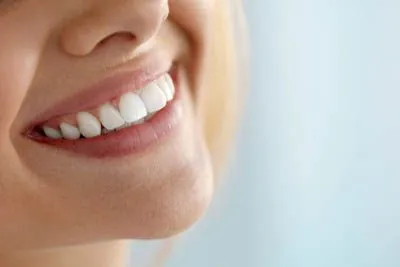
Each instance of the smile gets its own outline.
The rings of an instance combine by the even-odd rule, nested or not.
[[[110,132],[117,131],[136,125],[142,124],[147,121],[158,112],[166,107],[169,102],[173,100],[175,93],[175,87],[172,79],[169,74],[165,74],[156,80],[146,85],[145,87],[134,92],[128,92],[116,99],[110,101],[91,111],[82,111],[72,115],[63,116],[47,122],[42,127],[42,134],[51,139],[59,139],[76,140],[82,138],[93,138],[102,135],[110,134]]]
[[[174,67],[167,72],[156,72],[150,73],[149,69],[113,78],[104,82],[94,89],[66,101],[48,112],[41,118],[47,118],[39,123],[35,123],[29,129],[26,134],[32,141],[92,157],[101,158],[122,156],[142,150],[159,141],[174,130],[182,117],[182,104],[179,97],[178,68]],[[75,109],[77,112],[67,112]],[[83,103],[86,98],[88,103]],[[93,106],[93,103],[101,103]]]

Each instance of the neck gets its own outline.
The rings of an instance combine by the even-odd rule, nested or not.
[[[8,254],[0,254],[0,266],[5,267],[84,267],[90,267],[94,266],[99,267],[126,267],[127,265],[129,246],[129,242],[125,241],[114,241],[112,242],[95,244],[43,251],[33,251]]]

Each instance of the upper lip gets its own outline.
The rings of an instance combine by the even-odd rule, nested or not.
[[[126,69],[117,71],[117,73],[112,76],[107,77],[92,85],[84,88],[77,93],[57,103],[36,117],[28,127],[27,132],[38,126],[52,118],[75,113],[86,110],[92,109],[104,103],[121,95],[126,92],[135,90],[143,87],[147,84],[157,79],[157,78],[171,70],[173,63],[156,54],[150,54],[145,56],[141,62],[139,63],[132,61],[134,67],[130,68],[125,65],[119,69]]]

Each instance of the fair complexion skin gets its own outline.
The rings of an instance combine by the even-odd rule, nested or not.
[[[9,267],[39,266],[76,267],[114,267],[125,266],[129,243],[121,240],[166,238],[181,232],[190,226],[203,214],[211,199],[213,179],[209,153],[206,149],[196,97],[206,89],[201,87],[207,53],[209,22],[213,9],[211,0],[73,0],[64,1],[44,0],[0,0],[0,191],[0,266]],[[121,97],[130,92],[141,99],[145,111],[153,116],[127,125],[127,118],[121,115]],[[101,112],[105,103],[120,111],[118,119],[125,120],[123,126],[111,129]],[[62,122],[80,131],[77,137],[61,128]],[[171,98],[162,89],[162,81],[174,88],[175,92]],[[151,84],[158,86],[158,99],[146,91]],[[91,120],[79,120],[81,114],[92,115]],[[112,123],[119,122],[114,115]]]

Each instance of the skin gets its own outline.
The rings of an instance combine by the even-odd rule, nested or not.
[[[0,0],[0,100],[0,249],[0,266],[75,266],[124,266],[128,242],[118,241],[124,239],[149,239],[170,237],[188,228],[204,213],[210,201],[213,189],[213,178],[210,160],[200,125],[201,117],[197,111],[196,95],[206,88],[201,87],[207,53],[209,21],[213,10],[211,0],[71,0],[65,1],[43,0]],[[94,159],[60,150],[34,142],[22,134],[24,129],[40,112],[77,93],[85,86],[102,79],[129,60],[133,62],[145,52],[154,50],[166,53],[167,57],[179,63],[182,73],[180,82],[183,102],[183,119],[174,135],[139,153],[113,159]]]

